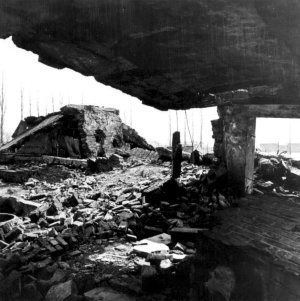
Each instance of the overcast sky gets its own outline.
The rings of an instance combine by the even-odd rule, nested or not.
[[[177,130],[176,111],[163,112],[141,104],[139,100],[110,87],[100,84],[91,77],[86,77],[69,69],[58,70],[39,63],[37,55],[16,47],[10,39],[0,40],[0,83],[3,76],[6,99],[7,111],[5,123],[5,130],[11,134],[19,123],[21,115],[20,104],[21,88],[24,92],[24,117],[29,116],[30,111],[29,104],[31,99],[31,114],[36,116],[39,107],[40,116],[53,111],[52,98],[55,104],[55,111],[59,110],[61,104],[83,104],[118,108],[123,121],[134,128],[150,142],[157,142],[165,145],[169,143],[169,119],[171,118],[172,131]],[[289,139],[289,132],[291,127],[292,142],[300,142],[300,135],[299,130],[300,120],[257,119],[257,142],[274,142],[287,143]],[[212,145],[213,141],[210,120],[218,118],[216,108],[194,109],[187,111],[190,129],[194,129],[192,135],[197,143],[200,139],[200,121],[202,115],[203,121],[203,137],[204,145]],[[178,111],[178,128],[182,133],[183,139],[184,125],[184,111]],[[187,133],[187,142],[190,143],[189,133]]]

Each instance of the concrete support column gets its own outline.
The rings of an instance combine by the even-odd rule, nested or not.
[[[242,106],[226,106],[219,109],[219,114],[223,121],[223,148],[224,156],[222,159],[226,164],[228,172],[228,184],[233,189],[233,193],[237,195],[242,195],[245,193],[251,193],[253,189],[253,176],[254,166],[255,144],[255,136],[256,118],[248,115],[244,111]]]

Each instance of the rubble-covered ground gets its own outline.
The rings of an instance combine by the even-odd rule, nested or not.
[[[270,193],[282,197],[300,197],[300,162],[292,159],[281,154],[277,155],[273,155],[265,153],[257,153],[255,159],[254,192],[258,194]]]
[[[226,171],[222,166],[214,170],[204,166],[196,166],[183,161],[181,178],[175,181],[170,180],[171,166],[170,162],[152,161],[147,159],[130,158],[111,171],[103,173],[89,174],[84,171],[59,165],[43,164],[27,164],[26,168],[30,170],[38,168],[40,172],[22,184],[0,184],[0,274],[0,300],[108,300],[190,300],[191,273],[196,251],[195,243],[197,234],[212,227],[218,222],[214,216],[214,211],[219,208],[224,208],[235,202],[231,197],[222,192],[222,185]],[[12,219],[6,214],[14,214]]]
[[[0,300],[91,300],[95,301],[100,300],[192,300],[193,269],[199,255],[196,251],[196,239],[199,234],[219,224],[214,211],[237,205],[232,193],[226,184],[226,169],[222,164],[216,165],[212,156],[204,156],[201,161],[203,165],[197,166],[183,161],[181,178],[171,181],[171,163],[147,157],[142,158],[133,156],[124,161],[119,156],[114,168],[102,173],[93,173],[93,169],[85,169],[53,164],[53,160],[43,163],[24,163],[21,167],[33,176],[20,184],[1,182],[0,190]],[[255,193],[270,193],[288,196],[299,194],[297,173],[288,160],[258,154],[256,161]],[[18,178],[19,168],[16,164],[2,168],[6,170],[17,170],[13,175]]]

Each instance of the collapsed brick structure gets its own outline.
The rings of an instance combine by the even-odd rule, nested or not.
[[[139,136],[137,132],[126,125],[120,119],[118,110],[93,106],[68,105],[62,108],[60,112],[50,114],[45,117],[29,117],[20,123],[13,135],[14,139],[0,148],[0,152],[14,154],[18,156],[28,156],[32,157],[46,155],[62,157],[79,158],[99,157],[108,156],[115,152],[116,149],[129,149],[134,147],[138,147],[150,150],[155,150],[152,146],[147,143],[145,139]]]

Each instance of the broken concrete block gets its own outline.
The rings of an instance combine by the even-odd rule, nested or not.
[[[14,241],[19,238],[19,237],[24,231],[23,229],[17,226],[15,227],[9,232],[5,235],[5,238],[6,242],[10,243]]]
[[[113,215],[108,212],[107,213],[104,217],[105,222],[106,221],[110,221],[113,220]]]
[[[131,234],[127,234],[126,237],[129,241],[134,242],[138,241],[137,240],[137,237],[136,236]]]
[[[24,216],[28,216],[31,212],[39,208],[40,206],[40,204],[32,201],[29,201],[21,199],[17,199],[17,201],[14,208],[15,210],[15,214]]]
[[[159,254],[154,253],[152,253],[147,256],[147,262],[148,260],[151,264],[155,265],[159,265],[161,261],[168,259],[172,259],[172,254],[166,254],[162,253],[164,254],[157,253]]]
[[[171,265],[173,265],[171,260],[169,259],[165,259],[161,261],[159,266],[161,270],[167,270],[173,266]]]
[[[79,228],[83,226],[83,222],[76,220],[78,221],[75,221],[71,224],[74,226]]]
[[[167,245],[169,245],[171,242],[171,237],[170,235],[165,233],[161,233],[161,234],[156,235],[152,237],[147,238],[147,240],[157,243],[161,243]]]
[[[196,253],[196,249],[187,249],[186,252],[186,254],[191,255],[195,255]]]
[[[96,162],[95,161],[96,168],[98,172],[105,172],[110,171],[114,168],[113,167],[109,159],[105,157],[97,157]]]
[[[37,223],[41,228],[45,228],[49,226],[48,222],[43,218],[40,218]]]
[[[9,244],[2,240],[0,240],[0,249],[7,247]]]
[[[137,301],[136,297],[123,294],[106,287],[99,287],[84,293],[85,298],[89,301],[100,301],[98,300],[107,301]]]
[[[186,248],[184,245],[178,242],[173,249],[174,250],[178,250],[184,252],[185,252]]]
[[[61,244],[62,246],[67,248],[69,246],[67,242],[60,236],[56,236],[55,239],[59,242],[60,246]]]
[[[37,209],[37,208],[41,205],[37,203],[32,201],[28,201],[23,199],[22,198],[10,195],[3,195],[1,196],[0,197],[0,210],[3,212],[12,212],[18,215],[29,215],[29,213]]]
[[[69,255],[73,257],[78,256],[82,254],[82,252],[78,250],[76,250],[74,251],[69,253]]]
[[[170,232],[172,239],[173,242],[184,241],[196,241],[197,237],[198,237],[200,232],[204,232],[209,230],[207,229],[197,228],[193,228],[183,227],[181,228],[172,228]]]
[[[150,254],[154,252],[164,252],[169,251],[169,247],[167,245],[160,243],[153,242],[149,240],[145,239],[140,241],[139,240],[138,244],[133,247],[133,252],[134,252],[140,256],[142,257],[146,257]]]
[[[76,285],[73,280],[69,280],[69,281],[52,286],[47,293],[45,299],[45,301],[64,301],[68,298],[72,296],[77,294],[77,289]]]
[[[73,194],[65,200],[63,204],[66,206],[70,207],[74,207],[78,205],[80,202],[77,194],[75,193]]]
[[[180,262],[186,258],[188,256],[184,254],[176,254],[172,253],[172,262],[176,263]]]
[[[43,203],[45,204],[41,204],[40,207],[39,207],[35,210],[31,212],[30,212],[29,216],[30,220],[34,223],[36,223],[40,217],[45,217],[46,215],[46,213],[50,205],[47,203]]]
[[[64,270],[60,269],[57,269],[54,273],[50,280],[52,284],[57,284],[62,282],[66,280],[68,276],[69,273]]]
[[[123,164],[124,162],[124,160],[122,156],[116,154],[112,154],[109,158],[109,160],[113,166],[119,166]]]

